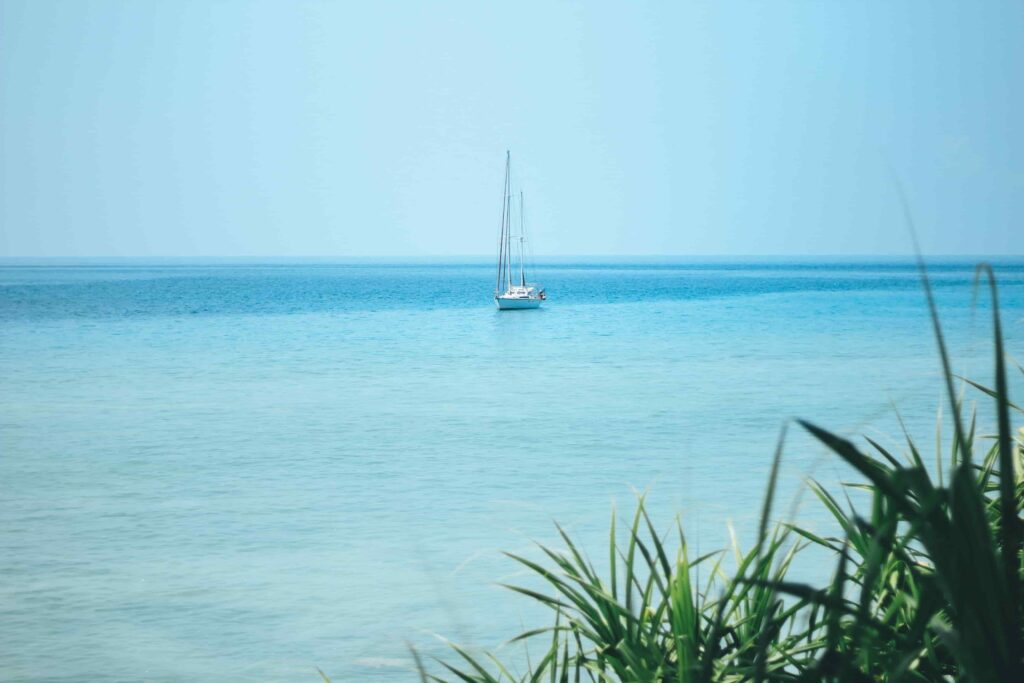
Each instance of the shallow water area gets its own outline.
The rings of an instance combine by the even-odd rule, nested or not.
[[[547,623],[548,615],[494,584],[525,579],[500,550],[533,553],[531,539],[555,542],[553,518],[570,529],[595,558],[604,557],[611,506],[628,516],[637,490],[648,490],[653,518],[667,528],[680,513],[692,544],[705,551],[725,544],[728,521],[747,539],[757,517],[775,441],[786,419],[802,416],[844,434],[868,433],[899,450],[897,408],[915,437],[932,448],[941,393],[939,366],[917,272],[909,261],[541,262],[538,274],[550,297],[541,310],[498,313],[490,299],[493,277],[490,263],[226,263],[4,264],[0,269],[0,633],[0,676],[3,680],[314,681],[318,666],[338,681],[412,681],[405,640],[432,655],[446,651],[433,635],[493,647],[523,629]],[[985,295],[972,307],[973,262],[940,260],[930,269],[957,372],[988,382],[991,378],[990,309]],[[809,501],[792,507],[804,476],[836,481],[848,474],[795,428],[789,431],[779,507],[811,525],[827,525],[825,513]],[[1024,261],[996,261],[1008,352],[1024,356]]]

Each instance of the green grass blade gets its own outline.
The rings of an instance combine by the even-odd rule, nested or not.
[[[997,290],[994,271],[989,264],[978,265],[977,274],[985,273],[989,281],[993,313],[993,332],[995,351],[995,386],[997,406],[998,438],[1000,477],[1000,548],[1007,591],[1007,604],[1005,608],[1009,613],[1004,636],[1014,647],[1024,649],[1024,637],[1021,632],[1020,575],[1021,534],[1018,502],[1014,478],[1014,459],[1009,414],[1009,391],[1006,376],[1005,359]],[[1024,680],[1024,667],[1019,656],[1011,658],[1010,669],[1003,673],[1011,680]]]

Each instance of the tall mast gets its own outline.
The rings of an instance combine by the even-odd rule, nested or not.
[[[511,182],[510,171],[510,154],[507,150],[506,190],[505,200],[506,216],[506,226],[505,261],[506,285],[506,291],[511,288],[512,284],[511,273],[511,225],[512,217],[511,213],[512,207]]]
[[[499,241],[499,248],[495,294],[501,293],[501,284],[507,269],[507,263],[508,255],[507,251],[508,241],[508,233],[510,230],[508,208],[510,161],[510,156],[509,151],[507,151],[505,175],[503,186],[502,215],[501,230]]]

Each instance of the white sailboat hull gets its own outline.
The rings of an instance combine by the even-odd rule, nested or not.
[[[499,310],[511,310],[534,309],[539,308],[542,300],[536,297],[532,298],[506,297],[496,296],[495,302]]]

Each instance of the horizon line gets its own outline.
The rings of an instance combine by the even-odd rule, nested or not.
[[[305,255],[259,254],[255,255],[16,255],[12,256],[0,255],[0,263],[47,262],[190,262],[237,262],[258,263],[262,261],[277,262],[351,262],[355,261],[396,262],[493,261],[495,256],[482,254],[421,254]],[[550,254],[534,255],[535,259],[549,262],[562,259],[574,261],[586,260],[605,261],[669,261],[704,260],[725,261],[794,259],[799,260],[913,260],[917,258],[913,253],[869,253],[847,254],[817,253],[732,254]],[[974,259],[1013,260],[1024,259],[1024,254],[962,253],[934,253],[921,255],[927,259]]]

